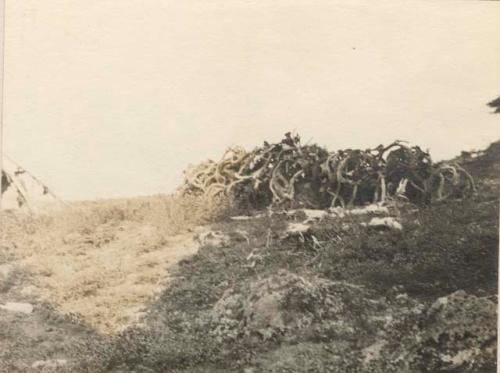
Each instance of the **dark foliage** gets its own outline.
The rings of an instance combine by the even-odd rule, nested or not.
[[[489,106],[493,108],[495,113],[500,113],[500,97],[497,98],[488,103],[488,107]]]

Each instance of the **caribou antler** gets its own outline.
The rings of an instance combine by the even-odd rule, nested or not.
[[[438,201],[459,196],[464,197],[474,193],[476,189],[472,176],[464,169],[457,164],[445,163],[434,165],[429,154],[417,146],[410,147],[405,141],[398,140],[386,146],[380,145],[372,149],[362,150],[347,149],[329,153],[323,148],[313,145],[300,145],[300,136],[287,133],[282,141],[274,144],[267,143],[249,152],[240,147],[229,147],[218,162],[208,161],[188,168],[184,174],[185,181],[181,190],[185,193],[206,194],[210,199],[224,194],[232,198],[252,191],[257,199],[279,203],[287,201],[301,201],[312,207],[341,206],[367,202],[385,202],[387,198],[397,197],[401,193],[400,188],[404,185],[404,194],[413,201]]]

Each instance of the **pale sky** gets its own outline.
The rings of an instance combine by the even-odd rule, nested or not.
[[[7,0],[4,127],[5,152],[43,180],[63,199],[84,199],[141,195],[172,191],[182,181],[182,170],[190,163],[220,156],[227,146],[238,144],[250,149],[266,140],[279,141],[283,133],[296,129],[305,141],[310,139],[331,149],[354,147],[366,148],[401,138],[430,149],[435,159],[451,158],[463,149],[481,148],[500,137],[500,115],[492,115],[486,103],[500,95],[500,2],[452,1],[405,1],[217,0]]]

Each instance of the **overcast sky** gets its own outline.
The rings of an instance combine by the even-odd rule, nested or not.
[[[369,147],[401,138],[430,149],[436,159],[452,157],[464,149],[480,148],[500,138],[500,115],[493,115],[485,103],[500,95],[500,2],[452,1],[330,1],[288,0],[284,1],[190,0],[27,0],[7,1],[4,128],[5,152],[47,183],[57,194],[68,199],[129,196],[171,191],[181,182],[182,170],[190,163],[220,156],[226,146],[240,144],[250,149],[266,140],[278,142],[285,131],[297,130],[304,138],[332,148]]]

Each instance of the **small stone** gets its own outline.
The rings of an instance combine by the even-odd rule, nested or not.
[[[17,312],[27,314],[31,314],[33,311],[33,307],[34,306],[29,303],[8,302],[4,305],[0,305],[0,309],[3,309],[7,311],[13,312]]]
[[[67,360],[65,359],[56,359],[54,360],[42,360],[36,361],[32,364],[32,368],[37,369],[46,369],[44,368],[51,369],[56,369],[56,368],[65,366],[67,364]]]
[[[232,220],[237,221],[241,221],[248,220],[252,219],[252,216],[233,216],[229,218]]]

